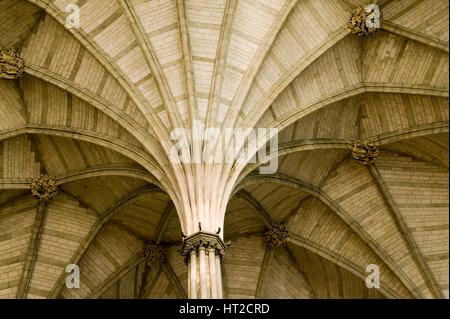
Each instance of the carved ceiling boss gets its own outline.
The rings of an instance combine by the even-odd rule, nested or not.
[[[21,77],[23,73],[24,69],[24,61],[20,58],[19,53],[13,50],[0,50],[0,78],[5,79],[17,79]]]

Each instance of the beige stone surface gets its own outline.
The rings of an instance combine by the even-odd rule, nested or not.
[[[25,62],[25,74],[18,80],[0,79],[0,298],[188,298],[190,291],[190,269],[180,254],[183,238],[200,230],[216,234],[228,245],[220,275],[225,298],[449,298],[448,141],[448,0],[377,0],[383,15],[381,29],[372,38],[356,37],[347,27],[352,11],[367,2],[358,0],[7,0],[0,2],[0,50],[17,49]],[[258,174],[259,163],[178,164],[170,161],[169,137],[174,128],[188,128],[198,119],[208,127],[231,128],[275,128],[279,129],[278,172],[266,175]],[[60,192],[55,199],[41,203],[31,197],[29,188],[33,178],[46,173],[56,181]],[[381,154],[373,165],[361,165],[352,159],[350,144],[357,140],[375,140]],[[271,247],[264,242],[264,232],[279,223],[285,224],[290,235],[283,247]],[[167,259],[161,264],[147,264],[143,254],[145,244],[150,241],[165,248]],[[78,264],[81,274],[81,288],[72,290],[65,286],[67,264]],[[381,270],[381,288],[369,289],[365,286],[366,266],[376,264]],[[80,28],[66,28],[67,5],[74,3],[80,7]]]

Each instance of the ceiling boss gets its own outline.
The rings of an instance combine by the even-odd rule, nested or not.
[[[22,76],[24,69],[24,63],[18,52],[14,50],[0,50],[0,79],[12,79],[14,80],[19,78]]]

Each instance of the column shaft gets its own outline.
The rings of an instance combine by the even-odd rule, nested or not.
[[[213,299],[217,299],[217,281],[216,276],[218,275],[216,271],[215,250],[211,248],[208,252],[209,264],[209,269],[210,281],[209,279],[210,284],[211,298]]]
[[[205,249],[206,248],[202,247],[199,250],[199,256],[200,270],[199,268],[200,276],[200,298],[202,299],[206,299],[208,298],[208,294],[207,287],[208,289],[207,280],[207,272],[208,270],[206,266],[206,258]]]
[[[190,274],[189,279],[189,286],[190,290],[189,291],[189,298],[192,299],[197,299],[197,258],[196,253],[195,251],[191,251],[190,255],[190,259],[189,266],[188,264]]]
[[[216,234],[202,232],[198,232],[184,240],[183,246],[181,254],[188,265],[188,281],[189,298],[194,299],[214,299],[223,298],[222,286],[221,267],[220,265],[224,256],[226,247],[221,238]]]
[[[222,300],[223,296],[222,277],[221,266],[221,261],[219,256],[215,256],[216,270],[216,276],[217,294],[217,298]]]

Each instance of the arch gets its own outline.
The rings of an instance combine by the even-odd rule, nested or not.
[[[319,199],[324,204],[338,215],[352,230],[356,232],[359,236],[389,267],[409,290],[417,297],[419,297],[415,284],[408,278],[405,275],[398,265],[392,260],[392,258],[379,248],[378,245],[364,229],[355,223],[347,212],[337,203],[318,187],[304,182],[295,178],[281,174],[263,175],[258,175],[255,174],[245,177],[235,190],[239,190],[251,184],[259,182],[268,182],[275,183],[297,189],[313,196]]]

